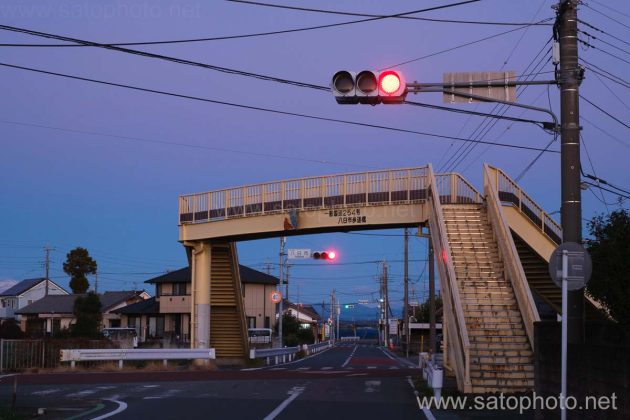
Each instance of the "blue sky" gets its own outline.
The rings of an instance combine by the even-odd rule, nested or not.
[[[68,279],[60,268],[68,250],[84,245],[99,263],[99,289],[127,289],[143,286],[143,281],[162,271],[186,265],[184,249],[177,241],[177,197],[181,194],[281,179],[369,169],[421,166],[431,162],[438,171],[460,146],[441,139],[255,112],[91,84],[0,67],[0,128],[2,148],[0,155],[0,280],[42,276],[43,247],[47,243],[54,248],[50,275],[66,287]],[[465,137],[472,137],[482,122],[480,118],[406,106],[339,106],[328,93],[98,49],[80,48],[0,48],[2,62],[121,83],[289,111]],[[437,23],[411,20],[391,19],[274,36],[132,48],[325,86],[337,69],[379,69],[506,31],[515,27]],[[209,37],[273,31],[361,19],[217,1],[130,1],[3,0],[0,9],[1,24],[108,43]],[[513,70],[520,75],[552,35],[550,26],[535,26],[397,67],[411,80],[439,82],[444,72],[461,71]],[[322,302],[334,287],[348,301],[370,298],[378,289],[376,263],[291,268],[291,297],[296,296],[298,282],[302,303]],[[583,135],[598,176],[624,188],[630,185],[627,157],[630,146],[627,129],[582,101],[581,114],[607,134],[583,120]],[[289,238],[288,247],[338,249],[340,262],[402,260],[402,237],[330,234]],[[553,1],[486,0],[417,16],[447,19],[528,22],[554,17]],[[515,178],[538,152],[479,145],[454,168],[480,189],[483,161],[499,167]],[[521,181],[527,192],[549,211],[559,210],[559,155],[547,154],[540,159]],[[581,94],[624,121],[630,120],[629,90],[587,71]],[[444,1],[318,1],[317,8],[376,14],[393,14],[448,3]],[[550,136],[532,125],[499,121],[483,139],[544,148]],[[604,36],[622,51],[591,39],[592,44],[615,53],[621,60],[594,49],[580,49],[580,57],[627,80],[630,73],[630,46]],[[278,239],[239,243],[240,262],[262,270],[266,262],[278,262]],[[629,18],[593,3],[579,11],[583,20],[622,39],[628,39],[629,29],[601,15],[597,10],[628,24]],[[519,94],[519,102],[549,107],[560,114],[557,88],[531,87]],[[427,294],[425,262],[413,261],[410,270],[413,288],[419,297]],[[585,219],[618,207],[614,204],[607,207],[590,191],[583,191]],[[402,299],[402,263],[390,262],[392,302]],[[0,43],[41,43],[55,42],[0,30]],[[426,259],[426,241],[413,237],[410,248],[411,259]],[[410,99],[442,105],[439,94],[424,94]],[[604,4],[630,15],[628,2],[616,0]],[[542,120],[546,116],[514,109],[507,114]],[[494,105],[463,105],[459,108],[490,112]],[[161,142],[234,150],[230,152],[166,144]],[[553,66],[546,63],[539,71],[552,72]],[[615,197],[606,193],[603,200],[614,203]],[[551,78],[553,73],[540,73],[539,79]],[[381,232],[400,236],[400,229]],[[583,150],[584,166],[592,171]],[[304,5],[290,0],[278,4]]]

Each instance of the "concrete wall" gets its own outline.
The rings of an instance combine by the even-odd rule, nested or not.
[[[579,404],[583,403],[586,396],[603,397],[612,397],[613,392],[616,396],[616,403],[618,410],[587,410],[570,412],[568,418],[609,419],[630,419],[630,335],[624,336],[616,325],[609,323],[593,323],[586,324],[585,344],[568,346],[568,395],[576,397]],[[559,322],[545,321],[535,323],[535,389],[537,395],[548,396],[558,396],[560,392],[561,368],[561,352],[560,348],[561,326]],[[559,418],[559,410],[553,413],[538,411],[536,419]]]
[[[256,328],[264,328],[264,317],[269,317],[270,323],[270,328],[274,328],[275,322],[276,304],[272,303],[270,299],[270,295],[272,291],[277,290],[275,285],[243,283],[244,298],[244,305],[246,317],[256,317]]]

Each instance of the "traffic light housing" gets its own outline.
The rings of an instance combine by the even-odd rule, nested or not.
[[[403,102],[406,96],[407,92],[406,84],[402,75],[399,71],[393,70],[387,70],[382,72],[366,70],[357,73],[349,71],[343,70],[334,73],[331,83],[331,89],[336,100],[340,104],[370,104],[374,105],[379,103],[390,104]]]
[[[335,251],[330,250],[328,251],[316,251],[312,253],[312,258],[318,260],[329,260],[331,261],[335,259],[337,255]]]

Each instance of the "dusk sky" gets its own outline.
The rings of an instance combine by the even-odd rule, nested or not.
[[[67,251],[78,246],[86,247],[99,264],[99,290],[146,288],[144,281],[169,269],[179,269],[187,263],[183,246],[178,241],[178,195],[289,178],[377,169],[421,166],[431,163],[436,171],[460,171],[480,191],[484,161],[502,169],[515,179],[539,152],[478,144],[469,151],[464,143],[432,137],[267,113],[118,88],[0,66],[0,131],[2,146],[0,156],[0,282],[43,276],[44,245],[51,245],[51,278],[67,288],[69,279],[61,269]],[[540,80],[554,79],[549,50],[552,26],[512,26],[453,23],[391,18],[373,21],[283,34],[187,43],[135,46],[129,48],[265,75],[327,86],[335,70],[399,68],[409,81],[440,82],[445,72],[509,70]],[[494,124],[480,117],[407,106],[338,106],[331,93],[90,47],[4,47],[0,48],[0,63],[20,66],[252,106],[473,139],[544,148],[553,137],[535,125],[501,120]],[[0,0],[0,24],[103,43],[119,43],[230,36],[318,26],[367,18],[268,7],[225,1],[140,1]],[[596,48],[580,47],[579,56],[609,79],[587,70],[580,94],[622,122],[618,122],[583,100],[581,106],[583,133],[583,170],[629,191],[630,45],[629,2],[601,0],[580,8],[580,19],[605,33],[582,24],[580,38]],[[301,303],[326,302],[333,287],[342,303],[377,297],[378,260],[390,260],[392,306],[402,305],[402,233],[400,229],[357,234],[328,234],[288,238],[288,248],[336,249],[339,265],[291,267],[290,299],[295,300],[299,283]],[[552,0],[484,0],[412,16],[440,19],[527,23],[556,17]],[[560,209],[560,159],[557,153],[545,153],[521,179],[523,188],[550,213]],[[279,1],[274,4],[389,16],[458,1]],[[277,274],[278,238],[238,243],[240,263],[262,270],[268,262]],[[421,301],[427,295],[426,239],[410,239],[410,287]],[[560,115],[558,88],[552,85],[519,89],[518,102],[548,108]],[[583,191],[583,218],[618,209],[617,196],[594,189]],[[407,99],[482,112],[498,112],[494,104],[443,104],[441,94],[425,93]],[[60,44],[52,40],[1,30],[1,44]],[[548,121],[548,115],[512,108],[505,115]],[[461,45],[507,31],[513,31],[467,46]],[[549,150],[559,151],[559,140]]]

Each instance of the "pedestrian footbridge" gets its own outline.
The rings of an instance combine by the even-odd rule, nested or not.
[[[179,238],[187,250],[192,269],[192,342],[194,347],[214,347],[218,358],[244,358],[249,354],[235,242],[242,240],[330,232],[428,226],[436,258],[444,304],[445,363],[455,374],[461,392],[527,391],[534,387],[533,341],[533,324],[540,319],[537,304],[560,311],[560,292],[547,274],[547,264],[553,250],[561,241],[562,229],[540,206],[500,169],[485,164],[483,171],[483,191],[477,190],[458,173],[436,174],[429,165],[422,167],[353,173],[278,181],[181,196],[179,200]]]

